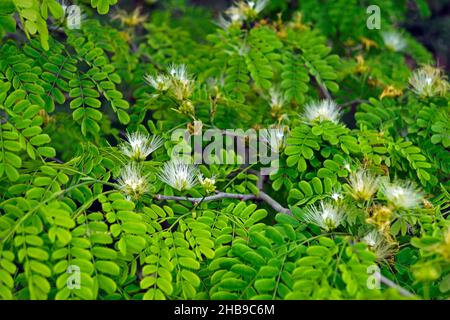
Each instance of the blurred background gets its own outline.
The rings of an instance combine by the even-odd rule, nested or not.
[[[450,37],[450,0],[419,0],[413,1],[403,0],[381,1],[359,0],[362,7],[378,3],[381,9],[381,15],[383,15],[383,3],[404,6],[406,11],[405,19],[399,21],[398,26],[406,29],[420,42],[429,50],[433,53],[439,66],[445,67],[448,73],[450,70],[450,53],[449,49]],[[122,1],[119,6],[124,9],[131,10],[137,6],[142,6],[151,5],[157,7],[163,6],[182,7],[186,5],[193,5],[202,8],[207,8],[213,12],[213,18],[215,18],[222,12],[233,4],[234,0],[133,0],[131,1]],[[299,9],[305,1],[299,0],[271,0],[268,10],[271,14],[280,11],[287,15]],[[316,0],[318,6],[330,0]],[[422,4],[428,4],[427,8]]]
[[[439,65],[446,67],[448,73],[450,70],[450,51],[449,47],[450,41],[450,0],[431,0],[427,1],[431,14],[427,17],[422,17],[415,3],[411,1],[407,2],[408,10],[407,18],[402,26],[405,28],[429,50],[433,53]],[[212,7],[215,11],[221,12],[234,3],[230,0],[191,0],[189,2],[195,5]],[[301,4],[301,0],[283,0],[286,4],[286,10],[296,10]],[[383,14],[383,9],[381,6],[381,14]]]

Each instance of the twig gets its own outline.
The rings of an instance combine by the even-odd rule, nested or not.
[[[344,107],[350,105],[361,103],[367,103],[370,101],[363,99],[357,99],[343,103],[340,104],[341,107]]]
[[[325,97],[326,98],[331,100],[332,98],[332,97],[327,88],[321,83],[320,84],[317,80],[317,83],[322,93]]]
[[[55,157],[50,157],[46,159],[52,161],[53,161],[59,164],[65,164],[65,162]]]
[[[389,287],[394,288],[397,290],[404,296],[411,297],[415,295],[413,294],[404,288],[398,285],[378,272],[377,275],[378,277],[379,275],[380,282],[384,284]]]
[[[268,204],[274,209],[278,212],[289,215],[292,215],[291,211],[289,209],[285,208],[282,206],[275,200],[269,196],[269,195],[262,191],[260,191],[257,199],[260,199],[264,201]]]
[[[205,202],[214,201],[227,198],[232,199],[237,199],[245,201],[248,200],[260,200],[264,201],[274,209],[278,212],[289,215],[293,215],[289,209],[285,208],[275,200],[268,195],[264,192],[260,191],[258,195],[250,194],[242,194],[230,193],[218,192],[217,194],[209,196],[202,198],[195,198],[191,197],[175,196],[155,195],[154,198],[157,200],[164,200],[185,201],[189,201],[193,203],[198,203],[201,201]]]

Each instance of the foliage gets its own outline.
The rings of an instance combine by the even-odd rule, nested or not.
[[[86,15],[79,30],[66,27],[66,8],[55,0],[8,0],[0,2],[0,299],[392,299],[405,298],[448,299],[450,291],[449,149],[449,86],[444,74],[435,67],[431,54],[406,32],[401,33],[409,51],[395,51],[384,42],[380,30],[367,30],[365,1],[302,1],[297,9],[282,1],[273,1],[266,9],[241,0],[235,7],[238,19],[226,15],[213,24],[211,11],[187,5],[183,1],[147,4],[143,10],[118,10],[117,0],[78,1]],[[211,127],[217,130],[275,128],[280,133],[278,171],[262,177],[258,172],[262,164],[206,163],[193,167],[167,165],[172,151],[184,143],[170,138],[175,128],[186,128],[193,136]],[[382,27],[394,31],[394,23],[406,19],[404,1],[375,1],[385,12]],[[377,289],[368,284],[374,279],[373,266],[386,281]],[[238,159],[226,146],[213,156]],[[424,1],[415,1],[423,16],[430,13]]]

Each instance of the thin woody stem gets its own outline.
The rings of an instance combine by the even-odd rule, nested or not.
[[[263,191],[260,191],[258,195],[250,194],[244,194],[230,193],[218,192],[217,194],[209,196],[202,198],[198,198],[179,196],[174,196],[156,195],[153,197],[157,200],[164,200],[185,201],[189,201],[193,203],[205,202],[214,201],[227,198],[232,199],[237,199],[245,201],[248,200],[261,200],[265,202],[278,212],[289,215],[292,215],[291,211],[280,204]]]
[[[378,271],[377,275],[379,278],[381,283],[382,283],[389,287],[394,288],[399,291],[399,293],[403,295],[404,296],[411,297],[415,295],[413,294],[404,288],[398,285],[389,279],[382,275]]]

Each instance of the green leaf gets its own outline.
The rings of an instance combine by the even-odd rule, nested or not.
[[[48,143],[51,141],[50,137],[46,134],[40,134],[30,139],[30,143],[33,145],[38,146]]]

